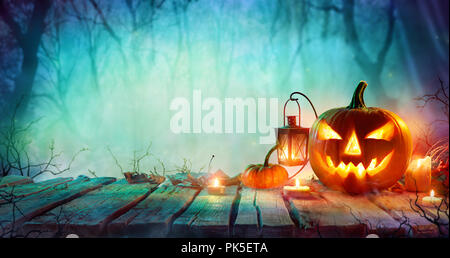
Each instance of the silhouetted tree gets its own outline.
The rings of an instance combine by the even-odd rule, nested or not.
[[[47,13],[51,6],[51,0],[42,0],[30,2],[24,1],[16,1],[0,0],[0,18],[7,26],[17,46],[21,51],[21,65],[20,70],[14,79],[14,87],[12,91],[9,106],[12,110],[17,102],[23,97],[21,107],[17,115],[21,116],[28,105],[38,65],[38,58],[37,54],[46,25],[45,20]]]

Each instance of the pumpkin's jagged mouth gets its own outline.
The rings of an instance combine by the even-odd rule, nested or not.
[[[348,174],[352,173],[358,178],[363,178],[367,175],[372,176],[376,174],[380,171],[386,168],[390,161],[393,155],[393,151],[386,155],[381,162],[377,164],[377,158],[372,159],[368,167],[366,169],[361,161],[356,167],[352,162],[345,164],[342,160],[336,168],[330,156],[326,155],[326,162],[330,169],[331,167],[331,175],[336,173],[342,178],[347,178]]]

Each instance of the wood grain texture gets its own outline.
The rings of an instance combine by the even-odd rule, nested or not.
[[[36,218],[25,224],[24,228],[31,230],[34,225],[45,225],[47,231],[49,231],[64,235],[71,233],[84,237],[91,237],[103,235],[105,229],[108,223],[126,212],[149,195],[158,185],[145,183],[141,184],[128,184],[124,178],[118,181],[91,192]],[[54,217],[56,213],[58,218]]]
[[[174,237],[188,236],[191,237],[229,237],[229,222],[231,209],[236,196],[238,187],[236,186],[226,187],[226,195],[209,195],[206,189],[201,191],[186,211],[177,218],[174,222],[169,236]]]
[[[256,190],[244,187],[239,191],[239,195],[236,201],[238,202],[237,207],[238,211],[234,223],[232,224],[231,235],[235,237],[260,237],[261,234],[260,229],[259,221],[258,220],[260,215],[255,205]]]
[[[441,235],[448,236],[449,229],[448,225],[449,221],[448,214],[448,207],[444,202],[437,204],[427,204],[423,203],[422,198],[429,195],[429,193],[423,193],[403,192],[402,197],[407,199],[410,203],[410,206],[414,209],[416,213],[428,220],[439,222],[439,230],[438,230]],[[448,204],[448,198],[447,201]]]
[[[233,226],[233,235],[237,237],[294,237],[296,234],[296,226],[291,218],[288,210],[281,194],[281,189],[265,190],[258,190],[244,187],[240,193],[239,209],[236,220]]]
[[[71,232],[83,237],[107,236],[112,237],[364,237],[371,233],[384,237],[436,237],[448,234],[448,225],[439,231],[437,227],[414,212],[409,206],[415,202],[416,194],[407,192],[399,194],[390,192],[353,196],[331,190],[316,182],[308,183],[314,192],[309,199],[297,199],[283,196],[281,189],[267,190],[258,190],[237,186],[226,187],[226,195],[209,195],[205,189],[175,186],[168,180],[159,186],[152,184],[129,184],[123,179],[113,183],[116,178],[88,178],[82,176],[74,180],[67,178],[59,178],[31,184],[3,187],[0,191],[4,195],[4,190],[13,191],[17,195],[14,199],[15,207],[12,203],[0,202],[0,236],[9,236],[10,229],[23,235],[34,233],[29,237],[64,237]],[[423,206],[423,211],[431,218],[438,216],[436,208]],[[441,212],[441,222],[449,221]],[[419,205],[422,198],[425,194],[419,194]]]
[[[401,224],[380,208],[369,200],[363,195],[353,196],[335,191],[320,192],[321,197],[336,205],[346,207],[354,219],[359,223],[365,226],[366,235],[373,233],[383,237],[402,236],[406,235],[405,229],[401,225]]]
[[[0,219],[4,231],[8,231],[16,227],[20,226],[25,222],[32,219],[37,216],[45,213],[63,204],[94,190],[101,187],[105,184],[115,181],[115,178],[96,178],[90,179],[86,177],[78,177],[78,178],[43,192],[17,199],[14,199],[14,202],[0,205]]]
[[[347,208],[342,205],[337,205],[320,197],[314,197],[307,199],[298,199],[286,197],[286,201],[290,208],[291,216],[295,219],[299,229],[296,237],[365,237],[365,230],[364,225],[355,220]]]
[[[33,183],[33,179],[32,179],[29,177],[22,176],[16,175],[10,175],[8,176],[7,176],[0,178],[0,188],[17,185],[21,185],[26,184]]]
[[[273,190],[257,190],[255,198],[255,206],[257,210],[260,215],[259,222],[260,233],[262,237],[294,237],[296,234],[296,226],[291,218],[282,196],[281,189],[275,189]]]
[[[108,224],[108,235],[113,236],[144,237],[165,237],[170,232],[173,221],[187,209],[201,190],[198,188],[190,188],[173,186],[169,183],[165,183],[137,205],[121,216]]]
[[[404,224],[403,226],[408,235],[412,237],[437,237],[439,233],[437,227],[429,222],[412,209],[411,206],[414,202],[415,195],[413,196],[407,193],[400,194],[391,192],[384,191],[378,194],[372,194],[368,196],[371,201],[379,207],[389,214],[396,220],[402,224]]]
[[[66,183],[73,180],[73,178],[69,177],[67,178],[56,178],[36,183],[32,183],[23,185],[17,185],[5,187],[0,190],[0,192],[10,194],[8,195],[13,195],[17,198],[25,197],[34,194],[47,190],[58,185]],[[6,203],[6,200],[0,200],[0,204],[5,203]]]

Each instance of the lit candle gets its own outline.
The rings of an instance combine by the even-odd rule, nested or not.
[[[431,185],[431,159],[428,155],[426,158],[413,160],[410,164],[405,174],[405,186],[408,191],[417,192],[415,191],[421,192],[425,192],[429,190]]]
[[[207,187],[208,193],[208,194],[213,195],[223,195],[225,192],[225,186],[221,186],[219,183],[219,181],[216,177],[213,181],[213,184]]]
[[[295,186],[284,186],[284,194],[291,197],[296,198],[310,197],[310,187],[308,186],[302,186],[300,185],[300,181],[297,177],[295,181]]]
[[[429,196],[426,196],[422,198],[422,203],[425,205],[440,205],[442,198],[433,196],[435,195],[434,190],[431,190]]]

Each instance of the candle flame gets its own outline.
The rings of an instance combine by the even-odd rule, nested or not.
[[[220,186],[219,185],[219,181],[216,177],[213,182],[213,186],[216,187]]]
[[[294,146],[293,146],[291,150],[291,154],[289,157],[289,150],[287,146],[284,146],[281,153],[280,157],[282,160],[289,161],[296,161],[300,159],[298,152]]]
[[[417,159],[417,168],[421,167],[422,165],[423,167],[423,163],[427,161],[427,160],[431,158],[428,156],[425,157],[421,159]]]
[[[423,159],[418,159],[417,162],[417,168],[419,168],[420,167],[422,162],[423,162]]]
[[[430,193],[430,197],[434,197],[435,193],[434,190],[431,190]]]
[[[297,178],[296,177],[295,184],[295,185],[297,188],[300,187],[300,180]]]

